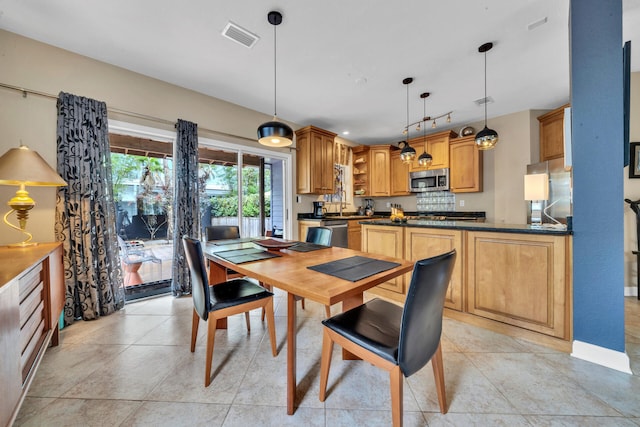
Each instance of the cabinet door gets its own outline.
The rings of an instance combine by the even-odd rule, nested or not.
[[[311,173],[313,192],[317,194],[325,194],[333,192],[333,139],[329,138],[322,134],[312,133],[311,138]]]
[[[483,172],[482,151],[475,146],[474,136],[472,136],[450,141],[450,191],[455,193],[474,192],[479,192],[483,191]]]
[[[301,241],[305,241],[309,227],[313,227],[320,226],[320,221],[299,221],[298,224],[298,240]]]
[[[385,255],[398,258],[403,258],[403,227],[385,226],[370,226],[364,225],[362,228],[362,246],[363,251],[375,254]],[[400,276],[378,286],[399,294],[404,294],[404,277]]]
[[[542,161],[564,157],[564,108],[569,105],[565,105],[542,116],[538,117],[540,128],[540,161]]]
[[[348,248],[355,250],[360,251],[362,247],[361,241],[362,239],[362,235],[361,224],[359,224],[357,220],[349,220],[348,223]]]
[[[370,151],[370,174],[369,178],[370,182],[370,196],[390,196],[390,152],[388,147],[385,148],[372,148]]]
[[[440,136],[435,138],[431,138],[427,137],[426,148],[427,151],[433,158],[432,164],[427,169],[432,169],[449,168],[449,136]]]
[[[468,312],[476,315],[564,339],[569,338],[569,289],[570,273],[567,269],[566,254],[567,236],[534,235],[484,232],[467,232],[467,290]]]
[[[311,152],[310,133],[304,133],[300,134],[296,133],[296,194],[309,194],[312,192],[311,183]]]
[[[400,158],[400,151],[398,150],[391,153],[390,170],[391,168],[390,187],[390,196],[399,196],[410,195],[409,184],[409,164],[405,164]]]
[[[454,268],[445,299],[445,306],[454,310],[463,311],[463,299],[462,276],[463,267],[462,232],[458,230],[415,228],[405,228],[405,258],[414,262],[423,259],[429,258],[456,249],[457,253]],[[405,282],[408,289],[411,278],[411,273],[405,274]]]

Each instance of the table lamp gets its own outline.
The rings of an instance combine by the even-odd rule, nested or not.
[[[549,199],[549,176],[545,172],[540,174],[530,174],[524,176],[524,186],[525,200],[531,201],[531,225],[534,227],[542,227],[542,214],[543,202]]]
[[[20,148],[13,148],[9,150],[0,157],[0,185],[10,185],[19,186],[15,196],[7,204],[12,208],[4,216],[4,221],[8,226],[24,233],[27,237],[24,241],[10,245],[23,247],[38,244],[31,242],[32,234],[25,230],[29,212],[35,205],[35,201],[31,198],[26,190],[26,186],[66,186],[67,184],[47,163],[38,153],[21,144]],[[15,211],[19,226],[9,223],[8,216]]]

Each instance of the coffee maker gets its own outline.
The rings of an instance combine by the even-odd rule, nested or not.
[[[313,204],[313,216],[316,217],[323,217],[324,215],[324,201],[314,201]]]

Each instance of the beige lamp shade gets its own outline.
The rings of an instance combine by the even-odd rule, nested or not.
[[[31,150],[25,146],[21,146],[18,148],[12,148],[0,157],[0,185],[50,186],[66,186],[67,184],[49,165],[36,151]]]
[[[549,200],[549,176],[545,173],[541,174],[530,174],[524,176],[524,199],[530,201]]]

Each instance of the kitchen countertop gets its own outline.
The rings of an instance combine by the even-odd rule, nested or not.
[[[395,222],[388,219],[369,219],[359,221],[360,224],[388,226],[424,228],[434,228],[455,229],[473,231],[502,232],[511,233],[539,234],[554,235],[571,235],[573,231],[553,228],[538,228],[525,224],[501,224],[481,222],[465,221],[445,221],[423,220],[415,220],[411,219],[404,222]]]

